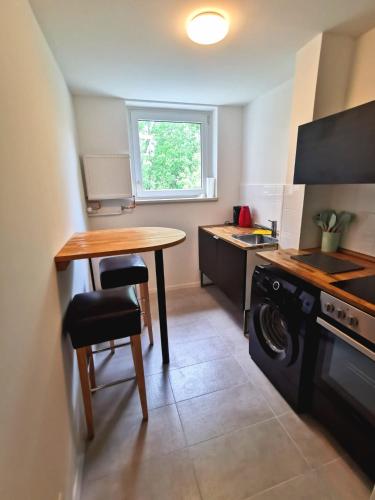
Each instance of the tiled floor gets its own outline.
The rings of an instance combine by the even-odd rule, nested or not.
[[[222,294],[214,286],[204,289],[188,289],[171,292],[167,295],[171,362],[168,368],[162,366],[156,307],[153,299],[154,326],[156,341],[154,347],[149,348],[147,333],[143,334],[143,348],[149,409],[149,423],[142,423],[137,387],[131,382],[98,392],[94,397],[95,438],[88,446],[84,475],[82,500],[188,500],[211,499],[234,500],[240,499],[275,500],[366,500],[370,497],[372,486],[329,435],[311,417],[297,416],[248,356],[246,339],[242,334],[240,317]],[[133,370],[130,349],[124,346],[112,357],[103,353],[96,357],[97,381],[101,382],[132,375]]]

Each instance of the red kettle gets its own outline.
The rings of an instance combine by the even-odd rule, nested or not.
[[[242,206],[240,210],[239,217],[239,221],[238,223],[240,227],[251,227],[252,224],[251,215],[250,211],[249,206]]]

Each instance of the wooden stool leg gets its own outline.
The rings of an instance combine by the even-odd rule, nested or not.
[[[92,410],[91,395],[89,379],[87,368],[87,347],[83,347],[76,350],[79,371],[81,384],[82,393],[88,433],[88,439],[92,439],[94,435],[93,416]]]
[[[147,317],[145,313],[145,299],[142,284],[138,284],[137,297],[139,297],[140,304],[141,310],[143,317],[143,322],[144,326],[148,326],[147,323]]]
[[[90,387],[95,389],[96,385],[95,368],[93,356],[92,347],[90,346],[87,350],[89,362],[89,369]]]
[[[115,352],[115,342],[116,341],[113,340],[109,341],[111,349],[111,354],[113,355]]]
[[[144,420],[148,420],[148,412],[146,391],[144,373],[142,353],[141,342],[140,335],[133,335],[130,339],[133,359],[136,377],[142,410]]]
[[[150,303],[149,294],[148,283],[142,283],[140,284],[141,296],[143,300],[144,308],[144,313],[148,330],[150,344],[153,345],[154,342],[153,337],[152,320],[151,316]]]

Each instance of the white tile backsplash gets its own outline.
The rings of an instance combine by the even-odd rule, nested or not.
[[[345,210],[353,213],[357,216],[344,234],[341,243],[341,247],[351,250],[373,256],[375,256],[375,184],[365,184],[361,185],[337,185],[332,187],[332,203],[335,209],[339,211]]]
[[[365,184],[361,185],[352,185],[310,186],[306,187],[306,193],[301,238],[301,247],[306,248],[320,245],[321,232],[314,224],[311,219],[314,214],[325,208],[329,208],[339,211],[348,211],[354,213],[356,217],[344,233],[341,240],[340,246],[346,249],[373,256],[375,256],[375,184]]]
[[[242,184],[240,190],[240,203],[249,205],[255,223],[270,226],[269,220],[277,220],[280,233],[280,247],[285,248],[308,248],[320,246],[321,240],[321,233],[312,220],[312,216],[322,210],[330,208],[339,211],[349,211],[356,214],[356,218],[343,235],[341,245],[344,248],[366,254],[375,256],[375,185],[329,185],[313,186],[270,184]]]
[[[283,208],[291,210],[289,209],[299,210],[303,205],[304,199],[305,185],[284,185],[284,189]]]
[[[299,234],[295,233],[288,232],[284,230],[281,230],[279,241],[279,244],[280,248],[287,249],[297,249],[299,246],[299,241],[300,239]]]
[[[301,225],[305,192],[305,185],[292,185],[288,184],[284,186],[283,197],[282,218],[281,223],[280,246],[282,248],[299,248],[300,241]]]
[[[356,212],[356,218],[343,234],[340,245],[341,247],[345,248],[369,255],[375,256],[375,213],[365,212]]]
[[[240,202],[245,205],[249,205],[254,222],[261,225],[270,226],[269,220],[277,220],[280,228],[282,208],[283,192],[284,186],[280,184],[241,184],[240,191]]]
[[[301,218],[300,213],[298,210],[294,209],[286,209],[286,207],[283,211],[283,228],[286,232],[293,233],[293,234],[297,233],[299,234],[301,226]]]
[[[322,211],[328,209],[333,209],[332,190],[332,186],[326,185],[305,186],[305,196],[303,208],[303,213],[301,229],[300,248],[304,249],[318,247],[320,246],[322,237],[321,230],[313,221],[313,216]]]
[[[299,246],[305,186],[301,185],[261,184],[242,184],[240,192],[240,202],[250,206],[251,211],[254,222],[266,226],[270,226],[269,220],[278,220],[280,246],[284,248],[298,248]]]

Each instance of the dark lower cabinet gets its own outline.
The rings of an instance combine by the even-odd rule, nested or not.
[[[217,257],[217,243],[218,239],[211,234],[199,227],[199,267],[200,271],[204,273],[210,280],[216,283],[217,281],[217,267],[216,263]]]
[[[247,252],[233,245],[222,240],[206,231],[202,228],[199,228],[199,267],[200,271],[219,287],[240,310],[245,310],[246,276]]]
[[[217,284],[221,289],[239,309],[244,310],[245,306],[246,271],[246,260],[247,252],[231,244],[219,239],[217,242],[217,255],[216,262]]]

